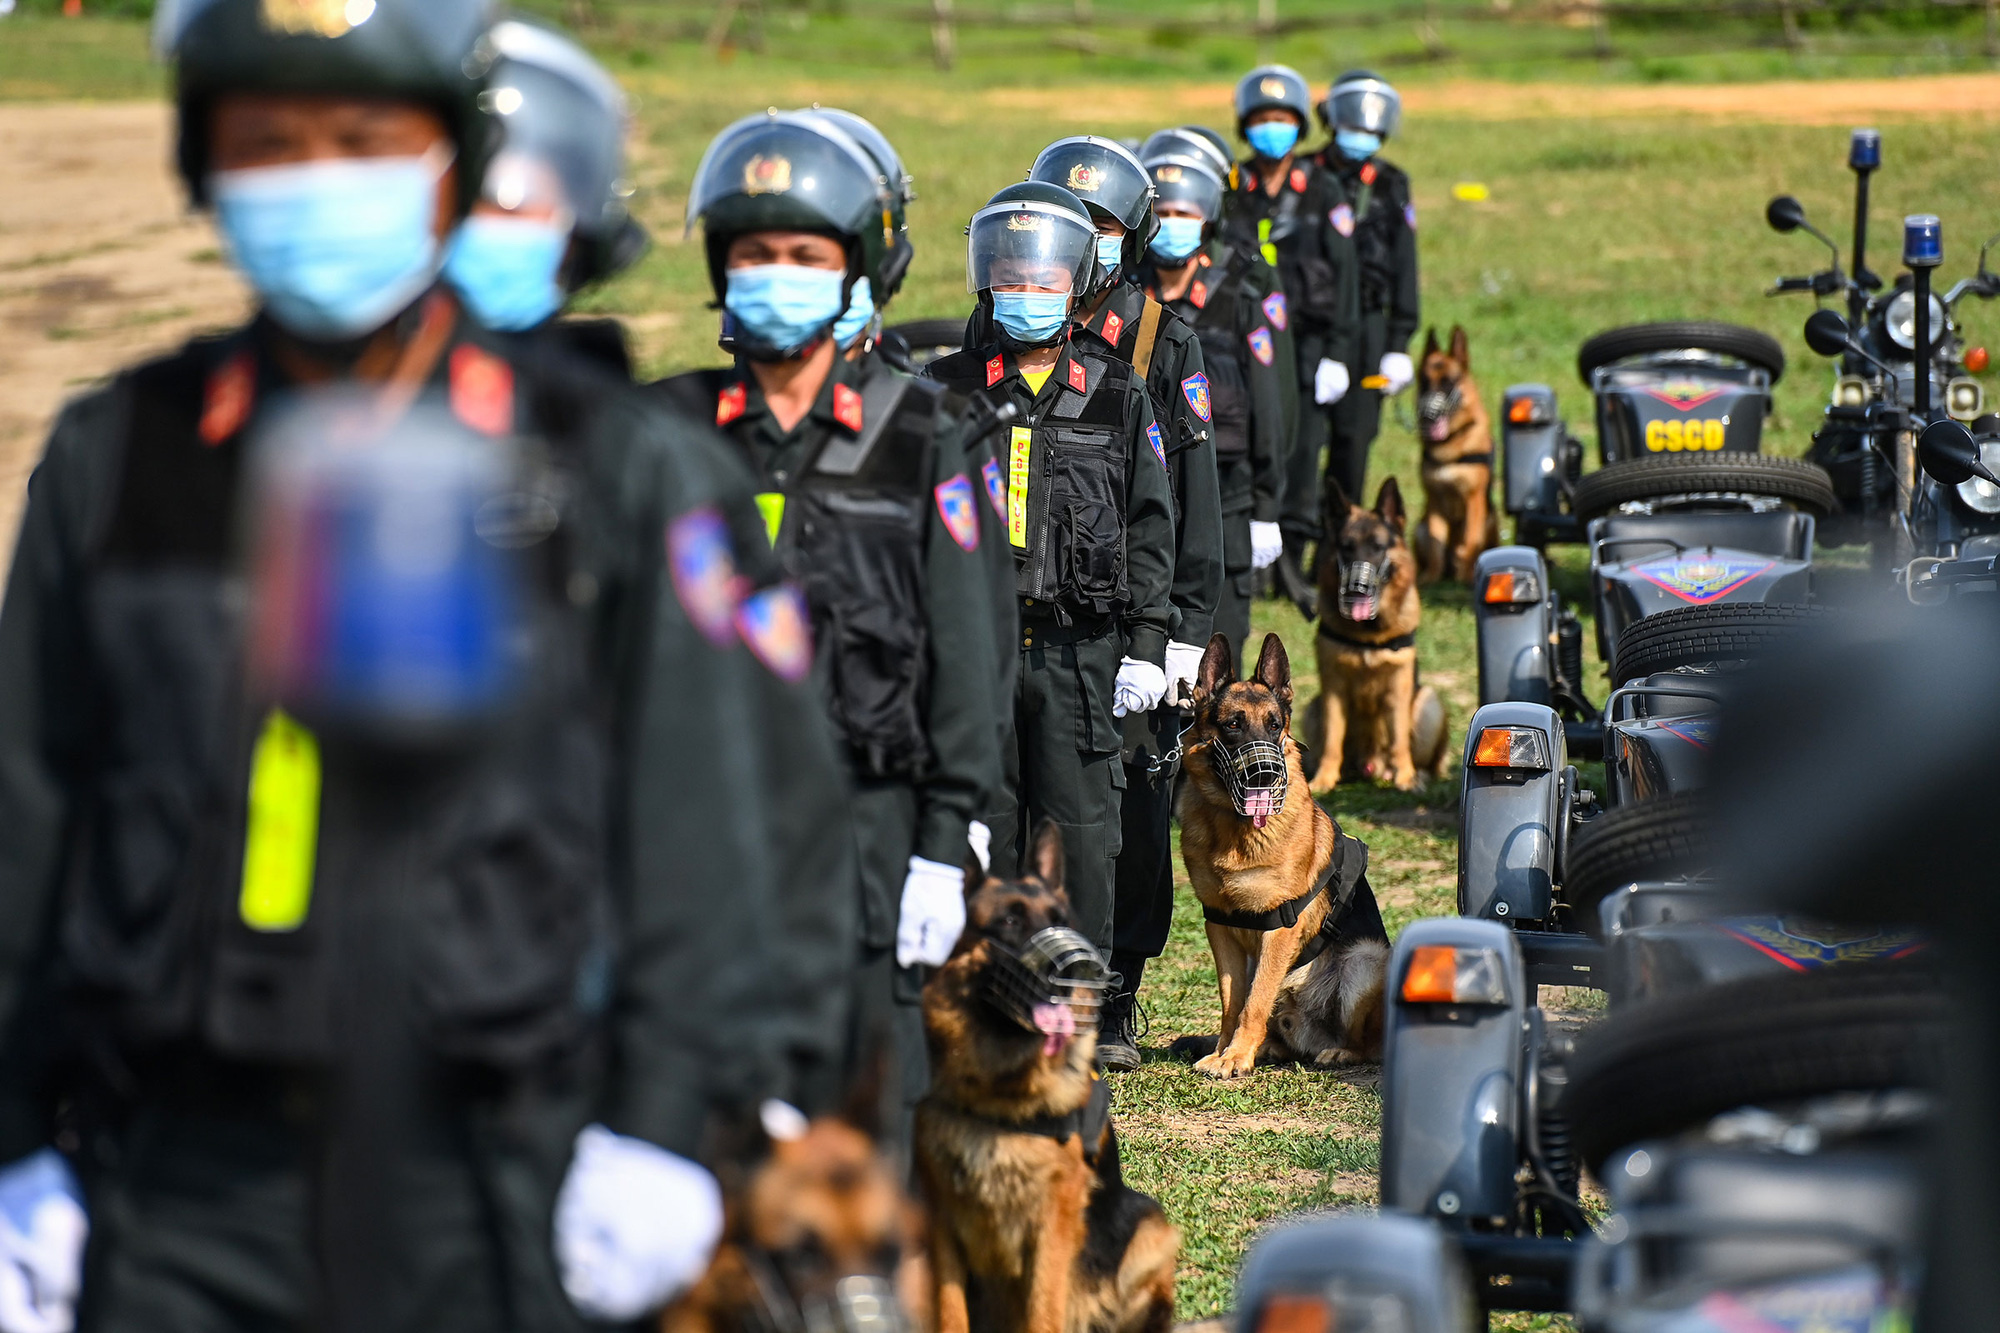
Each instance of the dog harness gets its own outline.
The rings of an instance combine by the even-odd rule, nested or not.
[[[1206,921],[1230,928],[1270,932],[1293,927],[1313,902],[1338,880],[1334,907],[1327,915],[1319,931],[1308,941],[1292,964],[1293,969],[1310,964],[1335,940],[1341,908],[1351,896],[1354,887],[1365,872],[1368,853],[1365,843],[1337,831],[1335,854],[1307,892],[1263,912],[1229,912],[1203,905],[1203,914]]]

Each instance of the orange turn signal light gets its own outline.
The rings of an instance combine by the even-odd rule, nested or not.
[[[1488,576],[1483,593],[1483,600],[1487,603],[1511,603],[1514,599],[1514,586],[1517,578],[1512,571],[1502,571]]]
[[[1257,1333],[1334,1333],[1333,1313],[1326,1300],[1318,1296],[1277,1294],[1266,1299],[1257,1324]]]
[[[1514,424],[1525,424],[1533,421],[1535,410],[1534,401],[1526,396],[1514,400],[1508,407],[1508,420]]]
[[[1983,346],[1978,346],[1969,350],[1964,357],[1964,366],[1968,373],[1976,374],[1984,372],[1990,364],[1990,358],[1988,350]]]
[[[1540,730],[1529,727],[1488,727],[1481,730],[1475,746],[1471,762],[1474,767],[1546,770],[1551,767],[1546,737]]]
[[[1400,992],[1403,1001],[1411,1003],[1503,1004],[1507,1002],[1505,975],[1499,955],[1495,950],[1441,946],[1418,946],[1413,950]]]

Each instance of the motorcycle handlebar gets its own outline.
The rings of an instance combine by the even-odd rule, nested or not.
[[[1828,270],[1816,274],[1800,276],[1785,276],[1777,279],[1767,294],[1779,294],[1795,292],[1807,292],[1820,296],[1834,295],[1844,290],[1847,284],[1843,276],[1836,270]]]
[[[1810,292],[1815,290],[1815,278],[1804,276],[1789,276],[1777,278],[1768,294],[1779,294],[1795,292]]]

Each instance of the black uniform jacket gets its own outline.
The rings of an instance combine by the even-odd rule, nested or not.
[[[306,719],[319,753],[310,783],[290,782],[291,829],[308,828],[309,895],[278,923],[254,913],[243,849],[268,812],[251,792],[253,749],[275,716],[245,675],[250,557],[242,538],[252,442],[289,386],[263,322],[125,372],[64,408],[35,474],[0,616],[0,1161],[45,1145],[69,1075],[88,1067],[114,1082],[187,1051],[252,1065],[337,1066],[354,1056],[355,1013],[389,1014],[433,1060],[515,1076],[595,1042],[609,1049],[597,1120],[689,1155],[717,1098],[740,1101],[782,1086],[784,1047],[837,1042],[841,1015],[827,1007],[851,958],[854,893],[844,799],[824,715],[811,688],[802,606],[762,542],[748,475],[708,427],[672,417],[554,338],[482,333],[436,293],[412,309],[445,340],[423,391],[472,433],[519,448],[521,490],[495,513],[494,538],[524,552],[532,669],[518,704],[445,751],[410,756]],[[772,919],[825,947],[777,959],[763,945]]]
[[[1354,241],[1359,263],[1361,312],[1366,316],[1381,316],[1385,324],[1385,351],[1404,351],[1421,323],[1415,210],[1408,177],[1402,169],[1378,157],[1356,163],[1330,144],[1314,160],[1338,179],[1352,203],[1355,219]]]
[[[1352,205],[1337,179],[1306,158],[1296,157],[1277,167],[1283,173],[1275,195],[1267,194],[1263,164],[1254,159],[1240,166],[1225,216],[1231,245],[1258,250],[1279,270],[1281,286],[1289,299],[1301,384],[1311,384],[1319,360],[1352,361],[1358,330],[1358,266],[1353,243],[1354,222]]]

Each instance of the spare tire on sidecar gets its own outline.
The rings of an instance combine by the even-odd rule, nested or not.
[[[1787,636],[1818,623],[1833,612],[1822,606],[1793,603],[1715,603],[1677,608],[1647,616],[1629,627],[1619,638],[1611,680],[1616,687],[1659,673],[1687,667],[1747,662]]]
[[[1773,385],[1781,379],[1786,365],[1783,349],[1775,339],[1759,331],[1718,321],[1672,321],[1620,327],[1597,334],[1583,343],[1578,354],[1578,372],[1585,385],[1591,384],[1594,370],[1631,357],[1657,353],[1692,350],[1730,357],[1764,369]]]
[[[1782,500],[1819,518],[1838,504],[1829,478],[1822,468],[1803,460],[1749,453],[1730,452],[1652,456],[1613,462],[1583,477],[1574,487],[1572,510],[1586,521],[1607,515],[1626,503],[1710,494],[1759,496]]]

